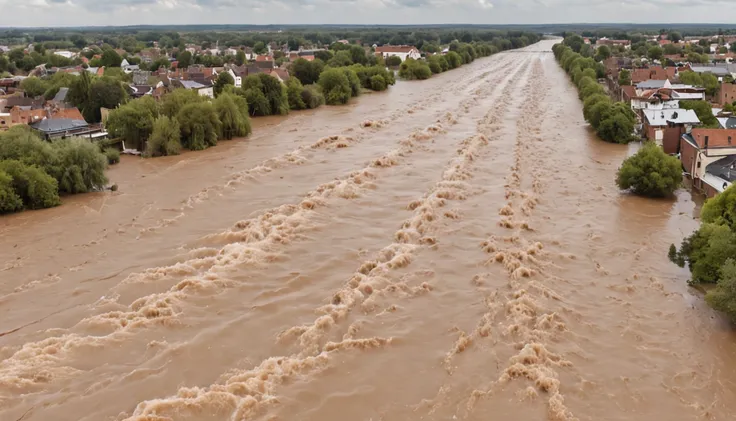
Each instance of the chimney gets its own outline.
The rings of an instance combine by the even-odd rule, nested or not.
[[[704,136],[704,149],[708,150],[709,137],[710,136]]]

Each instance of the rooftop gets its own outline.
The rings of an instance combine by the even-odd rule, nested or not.
[[[700,122],[695,111],[683,109],[649,110],[642,110],[650,126],[666,126],[670,123],[675,124],[699,124]]]

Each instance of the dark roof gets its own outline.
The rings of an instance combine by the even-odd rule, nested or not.
[[[710,164],[706,168],[707,172],[719,177],[730,182],[736,181],[736,155],[730,155],[721,159]]]
[[[7,98],[6,107],[7,109],[11,109],[15,106],[29,106],[33,109],[38,109],[43,107],[44,99],[36,99],[17,96]]]
[[[272,61],[258,61],[254,63],[256,67],[263,69],[269,69],[274,68],[274,62]]]
[[[132,96],[142,96],[149,93],[152,93],[153,87],[150,85],[129,85],[129,89]]]
[[[256,66],[248,66],[246,69],[246,76],[259,73],[262,73],[263,71],[262,69]]]
[[[65,119],[45,119],[31,125],[32,128],[47,134],[77,129],[87,127],[88,125],[85,120]]]

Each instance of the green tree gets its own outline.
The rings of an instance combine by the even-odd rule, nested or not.
[[[182,146],[180,139],[181,131],[179,125],[178,120],[174,118],[170,118],[164,115],[157,118],[154,122],[151,136],[148,139],[143,155],[145,157],[152,157],[174,155],[179,155]]]
[[[221,130],[221,124],[214,106],[208,102],[199,102],[185,104],[178,114],[177,118],[181,132],[181,142],[183,146],[191,150],[202,150],[217,144],[218,136]]]
[[[705,127],[715,128],[719,128],[720,126],[717,119],[713,114],[712,109],[709,103],[701,100],[695,101],[687,100],[689,101],[680,101],[680,107],[684,109],[694,110],[698,118]]]
[[[595,57],[596,61],[602,61],[608,58],[612,55],[611,51],[609,47],[605,45],[603,45],[599,47],[598,46]]]
[[[662,149],[652,142],[647,142],[636,154],[626,159],[618,170],[616,182],[619,188],[626,190],[630,189],[635,194],[650,197],[663,197],[671,195],[681,185],[682,179],[681,163],[677,158],[667,155]]]
[[[352,91],[350,81],[345,73],[339,69],[329,68],[320,75],[318,82],[324,93],[327,105],[335,105],[346,104],[352,96]]]
[[[401,64],[400,68],[398,73],[401,78],[409,80],[422,80],[430,78],[432,76],[432,72],[427,64],[423,62],[409,58]]]
[[[354,97],[360,96],[361,92],[362,87],[361,82],[355,71],[351,68],[342,68],[342,70],[347,77],[350,84],[351,90],[351,95]]]
[[[633,140],[633,132],[636,121],[632,111],[623,103],[616,103],[603,112],[598,126],[596,132],[602,140],[613,143],[627,143]]]
[[[218,96],[222,93],[226,86],[234,86],[235,80],[229,72],[223,72],[218,75],[216,80],[214,84],[214,92],[215,96]]]
[[[454,69],[461,66],[463,64],[462,59],[456,52],[452,51],[449,51],[445,56],[449,66],[449,69]]]
[[[396,56],[389,56],[386,60],[386,65],[390,67],[396,67],[401,65],[402,61],[400,57]]]
[[[67,97],[68,102],[80,109],[86,118],[87,113],[94,111],[92,110],[86,111],[91,108],[90,93],[92,82],[92,77],[89,72],[83,71],[77,79],[70,85]]]
[[[126,142],[126,147],[142,149],[145,142],[150,136],[152,132],[154,120],[159,116],[158,103],[151,96],[146,96],[129,102],[111,111],[105,124],[110,135],[115,138],[120,138]]]
[[[619,86],[622,86],[631,85],[631,75],[630,71],[626,69],[622,69],[619,74],[619,76],[618,80]]]
[[[4,160],[0,162],[0,174],[5,174],[11,178],[10,184],[15,195],[8,195],[6,191],[3,195],[8,196],[8,203],[0,203],[0,208],[6,208],[11,211],[18,210],[16,197],[21,199],[24,208],[29,209],[39,209],[57,206],[61,204],[58,192],[57,181],[41,169],[35,166],[29,166],[15,160]]]
[[[679,76],[681,83],[696,86],[703,86],[703,81],[701,76],[697,73],[690,71],[684,71],[679,73]]]
[[[97,122],[101,121],[101,108],[113,109],[127,100],[128,96],[127,92],[120,81],[106,76],[94,80],[90,87],[88,101],[83,109],[83,113],[87,122]]]
[[[256,42],[253,48],[254,53],[259,54],[264,54],[267,50],[266,46],[264,42],[259,41],[257,42]]]
[[[367,64],[367,58],[365,50],[362,46],[356,45],[351,45],[349,51],[351,58],[352,63],[359,64]]]
[[[370,78],[370,89],[371,89],[375,91],[382,91],[387,89],[387,85],[386,81],[383,76],[379,75],[375,75]]]
[[[161,114],[169,117],[170,118],[176,118],[178,115],[180,110],[186,105],[190,103],[197,103],[206,100],[196,92],[192,90],[182,89],[176,89],[171,92],[163,96],[161,104]]]
[[[52,144],[58,160],[56,168],[49,173],[58,180],[59,192],[71,194],[84,193],[101,189],[106,185],[108,181],[105,175],[105,171],[108,165],[106,156],[100,150],[98,146],[87,139],[77,138],[68,138],[54,141]]]
[[[251,132],[251,127],[247,103],[243,98],[231,93],[221,93],[213,102],[214,107],[220,122],[220,138],[231,140],[234,137],[241,137],[248,136]]]
[[[4,171],[0,171],[0,214],[1,214],[19,211],[23,209],[23,202],[19,195],[15,191],[13,187],[13,179],[9,174]]]
[[[327,65],[331,67],[340,67],[349,66],[353,64],[351,52],[347,51],[338,51],[334,56],[334,57],[327,62]]]
[[[324,96],[321,91],[320,87],[317,85],[306,85],[302,91],[301,96],[307,108],[312,109],[317,108],[322,105],[324,105],[326,101]]]
[[[101,59],[101,65],[105,67],[120,67],[122,62],[122,58],[115,50],[111,49],[105,49],[102,54]]]
[[[303,86],[299,79],[292,77],[286,83],[288,103],[291,110],[301,110],[307,108],[307,106],[302,97]]]
[[[289,65],[289,71],[290,75],[297,78],[304,85],[313,84],[317,82],[320,74],[324,68],[324,63],[320,60],[308,61],[302,58],[299,58]]]
[[[728,259],[736,255],[736,234],[726,226],[717,224],[703,223],[700,228],[687,238],[683,242],[673,261],[682,267],[687,264],[691,273],[691,283],[695,284],[708,283],[717,283],[720,278],[720,269]]]
[[[732,231],[736,232],[736,185],[732,185],[720,194],[706,201],[701,212],[701,218],[704,223],[710,223],[728,226]]]
[[[706,94],[710,96],[715,96],[718,91],[720,84],[717,77],[711,73],[706,73],[701,76],[703,84],[702,86],[706,89]]]
[[[328,61],[334,57],[334,53],[332,51],[328,50],[319,50],[314,52],[315,59],[320,60],[324,63],[328,62]]]
[[[729,258],[719,269],[719,279],[715,288],[711,289],[706,293],[705,300],[711,307],[726,314],[733,322],[736,322],[736,262],[733,258]]]
[[[35,77],[28,77],[21,82],[20,86],[28,97],[37,97],[43,95],[48,88],[48,85],[46,81]]]
[[[189,67],[192,63],[193,58],[191,52],[185,50],[180,52],[179,52],[176,57],[178,62],[177,67],[183,69],[185,69]]]
[[[270,105],[268,100],[263,93],[259,85],[256,87],[252,86],[248,88],[240,90],[240,95],[245,98],[251,115],[256,116],[266,116],[271,115]]]
[[[647,55],[649,59],[654,60],[660,60],[663,58],[664,52],[662,48],[658,46],[653,46],[648,49]]]
[[[236,54],[235,59],[235,61],[236,65],[241,66],[246,62],[246,56],[244,51],[239,49]]]
[[[678,43],[682,40],[682,36],[679,32],[673,31],[668,34],[668,39],[673,43]]]

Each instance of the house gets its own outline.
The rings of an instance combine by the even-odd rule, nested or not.
[[[44,139],[49,140],[57,138],[63,138],[69,136],[75,136],[95,138],[102,138],[108,135],[99,125],[89,125],[86,121],[77,119],[63,118],[53,119],[45,118],[35,123],[31,124],[31,128],[38,132]]]
[[[680,157],[684,170],[688,173],[692,180],[695,188],[705,193],[707,197],[712,197],[724,190],[733,182],[732,174],[734,162],[736,158],[736,129],[702,129],[698,128],[686,133],[681,136],[680,145]]]
[[[214,92],[213,87],[211,83],[209,85],[195,81],[191,80],[174,79],[171,83],[175,86],[180,87],[185,89],[196,90],[200,96],[206,96],[204,97],[214,98]]]
[[[403,62],[408,58],[417,59],[421,58],[421,54],[417,48],[413,46],[403,45],[384,45],[386,46],[375,47],[375,54],[385,59],[392,56],[396,56],[400,58]]]
[[[238,50],[234,48],[228,48],[224,50],[223,51],[223,55],[227,55],[234,56],[238,53]]]
[[[596,47],[604,45],[611,47],[612,46],[622,46],[627,49],[631,49],[631,41],[629,40],[614,40],[605,37],[598,39],[596,42]]]
[[[69,51],[61,50],[63,51],[54,51],[53,54],[58,55],[64,57],[68,59],[72,59],[76,57],[78,53],[74,53]]]
[[[719,91],[719,104],[722,106],[736,102],[736,84],[728,83],[721,83]]]
[[[5,103],[5,111],[8,112],[14,107],[30,107],[30,109],[42,109],[44,104],[43,98],[38,99],[28,98],[16,95],[16,96],[7,97]]]
[[[276,67],[273,58],[270,56],[262,55],[260,55],[256,57],[255,66],[262,69],[271,69]]]
[[[52,105],[60,107],[66,106],[66,101],[69,90],[69,88],[65,87],[61,87],[57,93],[52,100],[49,101]]]
[[[10,47],[9,47],[6,45],[0,45],[0,53],[8,53],[10,51]]]
[[[722,129],[736,129],[736,117],[730,116],[717,116],[716,118],[718,121]]]
[[[48,111],[46,118],[51,119],[62,119],[81,120],[85,120],[78,108],[74,107],[67,108],[56,108]]]
[[[646,138],[654,141],[663,148],[666,153],[677,153],[679,144],[679,140],[683,133],[686,133],[694,125],[701,124],[695,111],[683,109],[672,109],[652,110],[646,109],[641,111],[643,115],[643,130]]]
[[[672,91],[668,89],[650,89],[640,90],[634,90],[633,95],[629,94],[629,96],[631,107],[633,111],[648,109],[652,110],[675,109],[679,108],[679,100],[672,98]]]
[[[152,95],[153,93],[154,87],[150,85],[139,85],[131,84],[127,86],[129,94],[133,98],[138,98],[142,97],[146,95]]]
[[[40,108],[32,109],[27,106],[15,106],[9,111],[10,117],[10,125],[25,124],[30,124],[39,121],[43,120],[47,115],[46,110]]]
[[[722,66],[711,66],[693,65],[689,65],[688,68],[690,70],[697,73],[711,73],[716,76],[720,78],[732,74],[728,67]]]
[[[338,40],[337,43],[344,44],[344,45],[348,45],[349,43],[349,41],[344,39],[340,39],[342,40]]]
[[[270,69],[264,70],[264,73],[268,74],[273,77],[274,77],[280,81],[280,82],[284,83],[290,79],[290,75],[289,74],[286,70],[278,68],[273,68],[275,69]]]
[[[649,80],[675,80],[678,76],[678,69],[674,67],[651,66],[650,68],[634,69],[631,73],[631,81],[633,85]]]
[[[132,65],[126,60],[128,59],[123,59],[120,66],[124,73],[129,74],[140,70],[140,69],[139,65]]]

